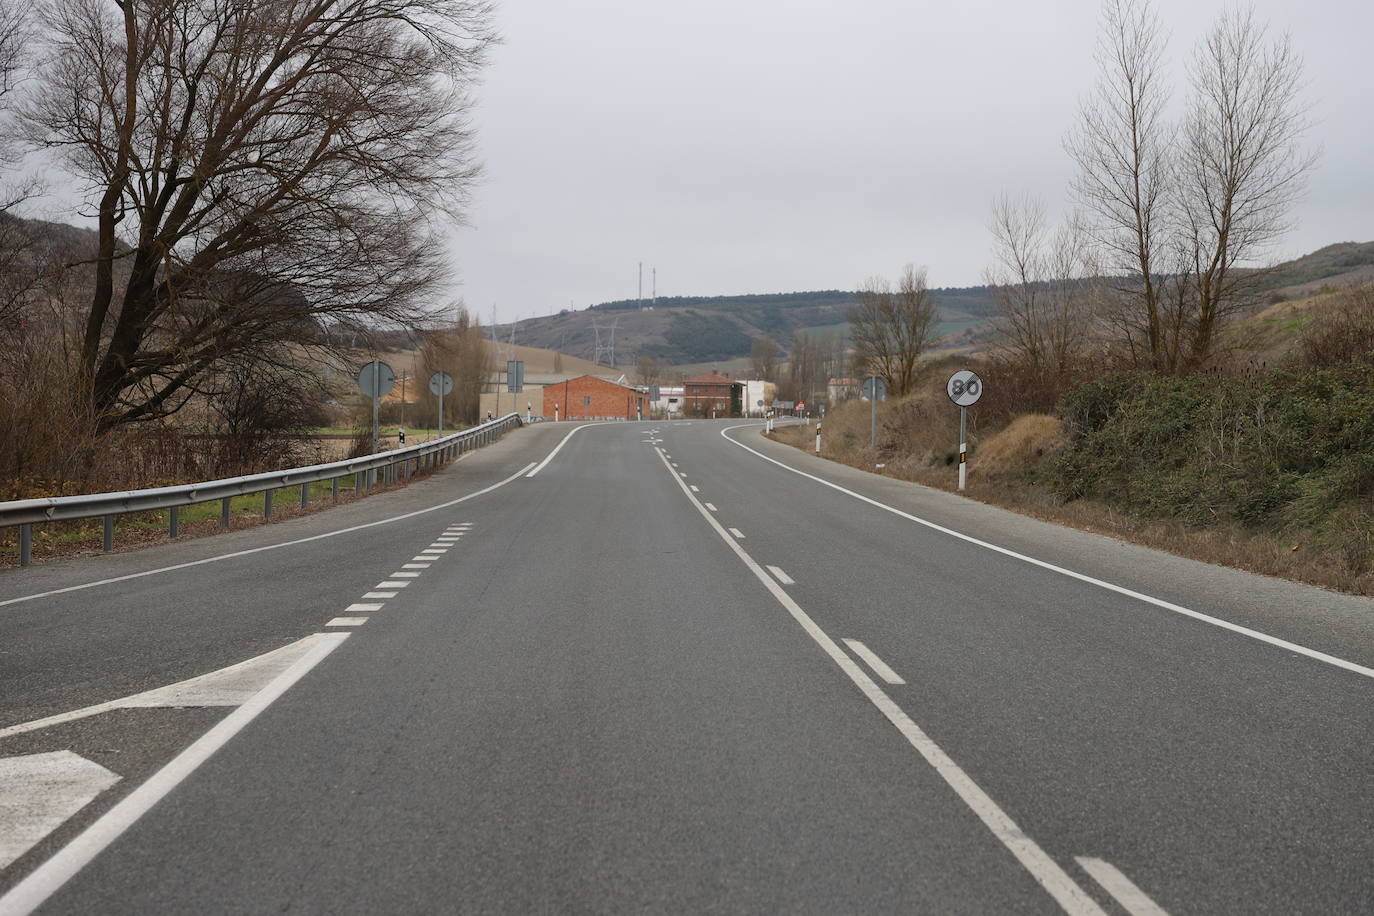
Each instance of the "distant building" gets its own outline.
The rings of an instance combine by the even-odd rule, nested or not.
[[[832,378],[827,380],[827,399],[830,405],[836,405],[845,401],[862,398],[861,383],[858,379],[850,378]]]
[[[631,420],[650,417],[647,393],[630,387],[590,375],[585,375],[555,384],[546,385],[543,389],[543,416],[552,419],[621,419]]]
[[[744,380],[744,415],[754,417],[762,417],[766,411],[772,408],[776,395],[776,384],[756,378],[755,380]]]
[[[685,389],[681,386],[658,386],[659,392],[659,398],[649,402],[652,416],[659,418],[679,418],[683,416],[685,411],[684,393]]]
[[[686,415],[704,417],[728,417],[741,415],[743,407],[744,383],[713,370],[710,374],[687,379],[683,383]]]

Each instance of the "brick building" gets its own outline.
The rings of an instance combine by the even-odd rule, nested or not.
[[[589,375],[585,375],[558,383],[546,385],[543,391],[543,415],[551,419],[622,419],[635,420],[649,415],[649,404],[645,393],[632,388]]]
[[[743,401],[743,383],[713,370],[711,374],[685,379],[683,383],[685,413],[690,416],[710,416],[727,417],[740,415]]]

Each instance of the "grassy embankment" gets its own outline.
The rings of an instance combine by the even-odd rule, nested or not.
[[[1027,514],[1168,550],[1185,556],[1361,594],[1374,595],[1374,363],[1371,358],[1325,360],[1308,345],[1307,358],[1291,352],[1279,368],[1172,378],[1123,371],[1069,388],[1052,414],[1008,412],[994,402],[972,409],[968,496]],[[869,448],[869,405],[863,401],[844,404],[826,416],[822,455],[854,466],[948,490],[956,485],[958,413],[942,391],[949,365],[931,369],[916,395],[880,405],[877,449]],[[981,366],[988,392],[1018,384],[991,366]],[[783,431],[780,438],[808,451],[814,447],[814,430]],[[1289,316],[1280,324],[1284,333],[1306,334],[1313,321]]]

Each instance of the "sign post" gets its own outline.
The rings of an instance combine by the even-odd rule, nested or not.
[[[438,433],[442,437],[443,429],[443,397],[452,392],[454,386],[452,377],[443,371],[432,374],[428,382],[429,390],[438,397]]]
[[[960,407],[960,419],[958,489],[964,491],[966,483],[967,453],[967,408],[978,401],[982,393],[981,379],[972,370],[961,370],[951,375],[947,382],[947,394],[952,401]]]
[[[374,359],[361,368],[357,379],[361,392],[372,400],[372,454],[379,452],[379,400],[393,389],[396,379],[395,372],[385,363]],[[376,471],[371,469],[368,473],[368,489],[375,483]]]
[[[887,391],[885,379],[877,375],[866,377],[863,382],[862,390],[865,397],[870,401],[871,409],[871,436],[870,447],[876,450],[876,403],[880,400],[885,400]]]

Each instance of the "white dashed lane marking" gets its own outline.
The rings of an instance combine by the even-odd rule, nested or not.
[[[329,621],[325,626],[354,627],[359,627],[366,623],[368,619],[367,617],[336,617]]]
[[[731,535],[738,539],[744,539],[745,535],[738,529],[732,527],[727,529]]]
[[[371,591],[365,593],[362,597],[366,599],[387,599],[394,598],[398,593],[394,591]]]
[[[380,589],[403,588],[411,584],[407,581],[400,581],[386,580],[379,583],[376,588]]]
[[[713,512],[718,512],[717,508],[711,503],[708,502],[703,504],[707,507],[706,508]]]
[[[776,566],[770,565],[766,567],[781,584],[786,585],[796,584],[794,580],[790,577],[782,570]]]

